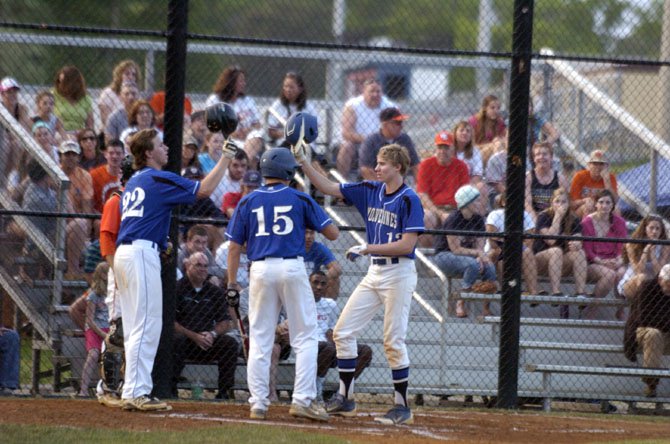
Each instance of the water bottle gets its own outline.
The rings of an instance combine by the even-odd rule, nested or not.
[[[192,394],[192,399],[195,400],[200,400],[202,399],[203,391],[203,384],[198,380],[197,380],[192,384],[191,388]]]

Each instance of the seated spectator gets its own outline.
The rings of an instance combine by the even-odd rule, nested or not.
[[[490,207],[494,207],[494,201],[497,196],[505,192],[506,184],[506,174],[508,149],[508,142],[507,138],[496,138],[491,144],[492,148],[495,152],[489,159],[486,165],[486,183],[488,187],[488,198]]]
[[[403,132],[403,123],[410,116],[402,114],[398,108],[392,107],[383,109],[379,115],[379,119],[381,123],[380,127],[378,131],[367,136],[359,148],[358,156],[359,160],[359,168],[360,174],[364,180],[377,180],[375,169],[377,161],[377,155],[380,149],[384,146],[395,143],[405,147],[410,155],[410,173],[416,178],[419,164],[419,158],[412,140],[406,132]]]
[[[165,91],[156,91],[152,96],[149,102],[155,116],[155,125],[161,132],[164,128],[165,100]],[[184,96],[184,114],[185,118],[191,115],[192,111],[192,102],[188,96]]]
[[[112,193],[120,188],[121,167],[124,157],[124,148],[121,140],[112,140],[107,145],[104,155],[106,163],[99,166],[90,171],[93,187],[93,207],[97,213],[101,213],[105,202],[108,200]]]
[[[252,192],[262,186],[262,178],[259,171],[254,170],[247,170],[244,174],[241,183],[241,192],[228,192],[224,195],[222,207],[222,210],[227,217],[231,219],[237,205],[242,197]]]
[[[624,354],[631,362],[636,362],[638,349],[640,346],[643,358],[643,367],[657,369],[663,367],[662,358],[664,354],[670,354],[670,264],[666,264],[662,268],[656,279],[649,280],[642,285],[633,296],[633,300],[630,315],[626,323],[624,334]],[[655,397],[659,379],[654,377],[642,377],[642,381],[646,384],[645,397]]]
[[[210,262],[204,253],[196,252],[190,256],[186,264],[186,275],[177,282],[177,306],[175,316],[174,361],[174,376],[173,395],[177,390],[176,383],[185,365],[187,359],[202,363],[216,362],[218,366],[218,392],[215,399],[222,400],[230,399],[228,392],[234,385],[234,378],[240,346],[239,342],[232,336],[227,333],[234,328],[223,291],[207,280]]]
[[[215,262],[212,254],[209,248],[209,231],[205,225],[194,225],[188,229],[185,243],[179,246],[178,253],[177,266],[185,275],[186,269],[186,261],[195,253],[201,253],[206,256],[209,266],[208,271],[209,275],[214,276],[220,279],[224,279],[225,274],[225,270],[220,268]]]
[[[306,254],[304,260],[306,270],[308,274],[318,271],[324,272],[328,281],[325,296],[332,299],[337,299],[339,294],[340,280],[342,269],[332,252],[323,244],[315,240],[315,231],[310,229],[305,229],[305,248]]]
[[[549,277],[551,292],[552,296],[562,296],[560,285],[562,276],[573,275],[575,283],[575,297],[586,297],[585,290],[587,276],[586,269],[587,264],[582,242],[578,240],[548,239],[537,239],[532,243],[537,265],[537,271],[539,275],[544,275]],[[579,220],[571,211],[569,205],[569,197],[566,189],[560,188],[553,192],[551,199],[551,206],[538,215],[536,223],[537,234],[548,235],[568,235],[579,236],[582,232],[582,227]],[[569,319],[569,305],[562,305],[560,311],[561,318]]]
[[[208,132],[205,116],[205,111],[201,110],[193,112],[190,117],[190,122],[189,126],[190,134],[197,141],[199,150],[204,146],[205,142],[205,138]]]
[[[598,149],[591,152],[587,165],[587,169],[579,171],[574,175],[571,185],[570,192],[570,196],[572,200],[573,209],[579,217],[583,217],[595,211],[595,196],[597,192],[603,189],[609,190],[617,200],[617,181],[615,175],[609,172],[609,165],[604,150]]]
[[[495,153],[495,144],[492,144],[496,138],[506,138],[507,130],[504,120],[500,112],[501,104],[500,100],[494,95],[488,95],[483,99],[481,109],[474,115],[470,117],[468,121],[473,128],[474,132],[474,143],[479,147],[481,154],[483,163],[486,164],[491,156]]]
[[[362,94],[348,100],[345,104],[342,116],[342,139],[337,155],[337,170],[343,177],[348,178],[352,170],[357,168],[359,146],[364,142],[366,137],[378,131],[379,116],[382,110],[396,105],[383,95],[381,85],[377,79],[369,79],[364,82]]]
[[[203,198],[197,198],[195,202],[191,205],[185,205],[181,206],[181,216],[187,217],[206,218],[224,220],[225,216],[218,207],[217,208],[208,196]],[[213,225],[205,225],[208,232],[210,248],[213,252],[220,245],[223,240],[223,228]],[[183,171],[182,176],[193,180],[201,180],[203,177],[202,171],[192,166],[187,168]],[[180,232],[183,234],[194,225],[192,222],[184,222],[180,227]]]
[[[79,158],[81,153],[78,142],[72,141],[64,141],[59,147],[60,167],[72,183],[68,191],[69,212],[88,214],[93,212],[93,185],[91,175],[85,170],[79,166]],[[80,265],[81,257],[87,243],[91,239],[92,224],[90,219],[75,218],[68,220],[66,231],[66,250],[67,266],[66,279],[83,280],[85,276]]]
[[[32,122],[43,121],[48,125],[51,131],[56,137],[56,142],[60,142],[67,137],[62,123],[58,117],[54,113],[55,100],[53,94],[47,90],[40,90],[35,97],[36,113],[32,118]]]
[[[118,110],[124,108],[125,104],[122,95],[122,85],[125,83],[137,85],[141,84],[141,71],[139,65],[133,60],[128,59],[120,62],[114,67],[112,74],[112,80],[110,84],[102,90],[98,99],[98,105],[100,112],[100,116],[101,122],[105,125],[111,115]],[[115,138],[118,138],[118,134]]]
[[[120,96],[123,106],[117,109],[111,113],[105,122],[105,142],[108,143],[112,140],[119,139],[125,142],[121,137],[122,132],[129,127],[128,118],[133,105],[139,99],[139,91],[136,83],[126,82],[122,84],[120,91]]]
[[[81,129],[94,127],[93,108],[93,101],[86,88],[86,83],[82,74],[75,65],[68,65],[61,68],[56,75],[55,80],[55,85],[52,91],[55,100],[54,109],[54,114],[62,121],[65,131],[74,135]]]
[[[244,245],[240,254],[239,265],[236,277],[237,283],[243,288],[247,288],[249,285],[249,269],[251,265],[246,253],[246,245]],[[228,253],[230,245],[230,241],[222,242],[215,252],[215,264],[222,269],[227,270],[228,266]]]
[[[453,130],[454,142],[454,147],[457,158],[465,163],[468,167],[470,179],[470,184],[477,188],[480,192],[481,206],[483,217],[487,214],[489,209],[488,188],[483,181],[483,164],[479,150],[473,143],[473,130],[471,125],[466,121],[461,121],[455,125]]]
[[[18,333],[14,330],[5,327],[0,324],[0,397],[9,396],[14,396],[14,390],[19,389],[20,339]]]
[[[57,162],[59,160],[58,151],[58,147],[54,145],[54,139],[53,134],[47,124],[41,121],[39,121],[32,125],[32,132],[33,136],[38,144],[44,151],[48,155]]]
[[[284,77],[279,98],[274,101],[270,107],[271,112],[267,114],[268,136],[273,146],[277,146],[281,145],[284,138],[284,124],[275,116],[278,115],[286,122],[292,114],[301,111],[317,116],[317,113],[311,102],[308,101],[308,95],[304,80],[301,75],[295,72],[287,72]]]
[[[151,106],[147,100],[139,99],[134,102],[128,113],[128,128],[133,131],[137,132],[146,129],[155,129],[162,140],[163,137],[163,132],[156,127],[156,123],[155,114]]]
[[[470,179],[467,165],[456,158],[455,153],[453,135],[445,130],[435,135],[435,142],[436,148],[434,156],[424,159],[419,166],[417,178],[417,192],[421,200],[425,212],[424,217],[425,226],[427,230],[436,229],[444,223],[452,210],[456,207],[455,193],[461,187],[470,183]],[[419,238],[420,245],[424,247],[432,245],[433,241],[432,236],[424,235]]]
[[[435,245],[436,253],[433,260],[440,270],[450,277],[462,277],[463,283],[462,292],[495,293],[497,289],[495,267],[488,256],[484,251],[485,238],[471,235],[461,236],[448,234],[439,237]],[[484,232],[485,226],[484,219],[479,214],[479,191],[470,185],[465,185],[456,192],[457,209],[448,216],[442,227],[443,230],[452,230]],[[458,299],[456,307],[456,316],[460,318],[468,317],[463,299]],[[487,316],[491,315],[489,302],[485,301],[483,307],[482,315]],[[478,284],[474,283],[479,279],[483,281]]]
[[[624,262],[627,266],[626,271],[619,282],[617,289],[619,294],[625,296],[628,300],[632,299],[643,282],[654,279],[658,274],[662,266],[670,261],[670,248],[659,244],[629,243],[624,246]],[[660,216],[649,215],[644,217],[631,235],[631,239],[668,240],[668,238],[664,222]]]
[[[105,155],[98,149],[98,138],[93,129],[87,128],[79,131],[77,134],[77,142],[79,143],[81,150],[80,166],[89,172],[95,168],[106,163]]]
[[[213,93],[207,98],[206,107],[221,102],[229,103],[235,111],[239,119],[237,129],[230,136],[239,146],[243,146],[252,169],[256,169],[263,150],[263,135],[261,129],[261,117],[254,99],[246,94],[246,72],[238,66],[228,66],[220,75],[213,88]]]
[[[13,117],[20,124],[28,131],[31,129],[32,125],[27,108],[19,102],[19,92],[21,88],[19,83],[13,77],[4,77],[0,82],[0,97],[2,105]],[[12,171],[18,171],[25,165],[21,165],[22,159],[22,150],[18,141],[9,131],[3,129],[3,134],[0,136],[4,138],[3,153],[4,161],[2,167],[2,174],[0,174],[0,185],[4,186],[8,177]]]
[[[88,391],[92,382],[96,382],[95,377],[101,350],[103,340],[109,330],[109,317],[108,308],[105,302],[107,290],[107,280],[109,269],[109,265],[105,262],[101,262],[96,266],[93,276],[91,286],[85,293],[87,302],[86,307],[85,337],[86,343],[87,357],[83,368],[80,389],[78,397],[89,397]]]
[[[568,184],[565,178],[561,173],[554,169],[552,165],[553,157],[553,149],[550,144],[542,143],[536,143],[532,148],[532,154],[534,162],[534,167],[526,175],[525,188],[525,209],[536,221],[538,213],[545,210],[551,206],[551,197],[554,191],[559,188],[568,189]]]
[[[526,286],[526,292],[531,295],[538,295],[536,259],[532,249],[532,241],[526,240],[522,247],[522,270],[523,280]],[[497,204],[495,209],[489,213],[486,219],[486,231],[492,233],[503,233],[505,230],[505,195],[504,193],[497,196],[496,200]],[[499,278],[502,278],[502,248],[504,243],[502,238],[487,238],[485,250],[491,259],[492,263],[497,264],[497,271]],[[528,213],[524,211],[523,228],[524,233],[535,232],[535,225],[532,219]]]
[[[193,167],[198,169],[200,171],[200,175],[202,175],[202,169],[200,163],[198,159],[198,155],[199,145],[197,140],[189,133],[185,133],[183,137],[182,156],[181,169],[181,174],[184,175],[185,169],[189,167]]]
[[[198,158],[203,174],[208,174],[216,164],[222,155],[222,147],[225,140],[223,134],[220,132],[215,133],[207,132],[205,137],[204,144],[202,148],[202,152],[198,155]]]
[[[249,168],[249,160],[245,151],[243,150],[238,150],[233,159],[231,160],[222,180],[219,183],[210,197],[212,201],[217,208],[222,208],[223,204],[223,199],[226,193],[231,192],[241,192],[242,182],[245,173]]]
[[[543,142],[553,146],[555,142],[557,142],[560,136],[558,131],[551,122],[547,121],[540,113],[534,111],[533,99],[529,98],[529,111],[527,148],[532,148],[537,142]]]
[[[594,297],[605,297],[611,289],[615,289],[626,270],[622,255],[624,243],[584,240],[584,249],[588,263],[588,273],[589,279],[597,281]],[[627,238],[627,232],[625,220],[614,213],[615,201],[613,193],[606,189],[602,189],[595,196],[596,211],[582,218],[582,232],[585,237],[614,238]],[[617,315],[621,316],[621,311]]]
[[[321,271],[313,271],[309,277],[311,287],[313,292],[316,305],[317,319],[317,331],[319,343],[317,361],[317,399],[322,399],[323,391],[323,383],[329,369],[337,366],[336,347],[333,338],[333,330],[338,319],[339,315],[339,310],[335,301],[327,297],[325,293],[328,285],[328,280],[326,274]],[[357,343],[357,359],[356,368],[354,374],[354,379],[358,380],[364,369],[370,365],[372,358],[372,350],[368,345]]]

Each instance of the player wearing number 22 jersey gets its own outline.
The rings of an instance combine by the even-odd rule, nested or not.
[[[231,240],[228,258],[228,288],[237,288],[236,278],[241,248],[246,242],[248,258],[253,262],[250,269],[249,304],[250,343],[247,370],[247,378],[252,419],[265,419],[269,404],[269,371],[277,321],[282,305],[286,310],[289,326],[291,345],[296,354],[295,378],[290,415],[324,421],[328,420],[328,415],[315,403],[318,344],[316,306],[304,264],[306,227],[320,232],[333,241],[340,233],[325,212],[310,196],[287,186],[298,165],[287,148],[275,148],[264,152],[259,167],[267,185],[245,196],[236,207],[225,235]]]
[[[167,149],[155,130],[142,130],[131,138],[130,147],[137,171],[128,182],[121,198],[121,223],[117,240],[117,249],[114,258],[114,271],[115,281],[122,295],[121,302],[126,368],[122,397],[124,410],[161,410],[170,409],[167,404],[150,396],[153,388],[151,374],[162,328],[162,304],[163,300],[159,251],[166,249],[171,209],[180,204],[192,204],[197,197],[208,197],[222,177],[233,154],[225,152],[213,170],[199,183],[170,172],[159,171],[167,162]]]
[[[293,152],[314,185],[323,193],[344,198],[346,203],[353,204],[362,216],[366,224],[367,244],[352,247],[346,254],[350,261],[361,255],[370,255],[370,264],[367,274],[351,295],[344,308],[334,329],[333,336],[336,345],[340,384],[339,392],[326,404],[327,412],[334,415],[355,416],[356,406],[353,398],[354,376],[357,360],[357,337],[374,316],[380,307],[384,307],[384,348],[393,378],[395,406],[385,415],[374,420],[386,424],[410,424],[414,420],[407,402],[407,390],[410,364],[405,342],[412,296],[417,284],[417,275],[414,259],[414,252],[418,236],[424,229],[422,204],[416,193],[404,183],[403,177],[409,166],[409,156],[406,149],[396,144],[382,147],[378,155],[375,170],[378,181],[366,181],[349,184],[336,184],[320,174],[305,161],[299,146],[293,148]]]

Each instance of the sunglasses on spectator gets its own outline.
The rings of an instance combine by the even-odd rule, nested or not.
[[[86,140],[95,141],[97,138],[94,136],[86,136],[81,138],[80,141],[88,141]]]

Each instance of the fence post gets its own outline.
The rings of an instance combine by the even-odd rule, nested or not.
[[[179,174],[181,161],[185,83],[186,45],[188,0],[170,0],[168,10],[166,65],[166,77],[165,88],[166,92],[164,138],[165,144],[169,147],[168,158],[168,163],[165,169]],[[172,351],[173,347],[174,325],[176,305],[176,262],[178,243],[178,225],[173,216],[170,231],[170,236],[173,246],[170,259],[162,270],[163,302],[163,326],[159,345],[152,375],[154,383],[154,394],[159,397],[164,398],[172,397],[173,355]]]
[[[528,105],[530,86],[532,39],[533,0],[514,0],[514,10],[512,60],[510,86],[509,146],[507,159],[506,194],[515,198],[507,198],[505,217],[505,230],[503,254],[503,293],[501,303],[498,392],[497,408],[517,408],[520,309],[521,277],[524,207],[524,193],[528,120]]]

